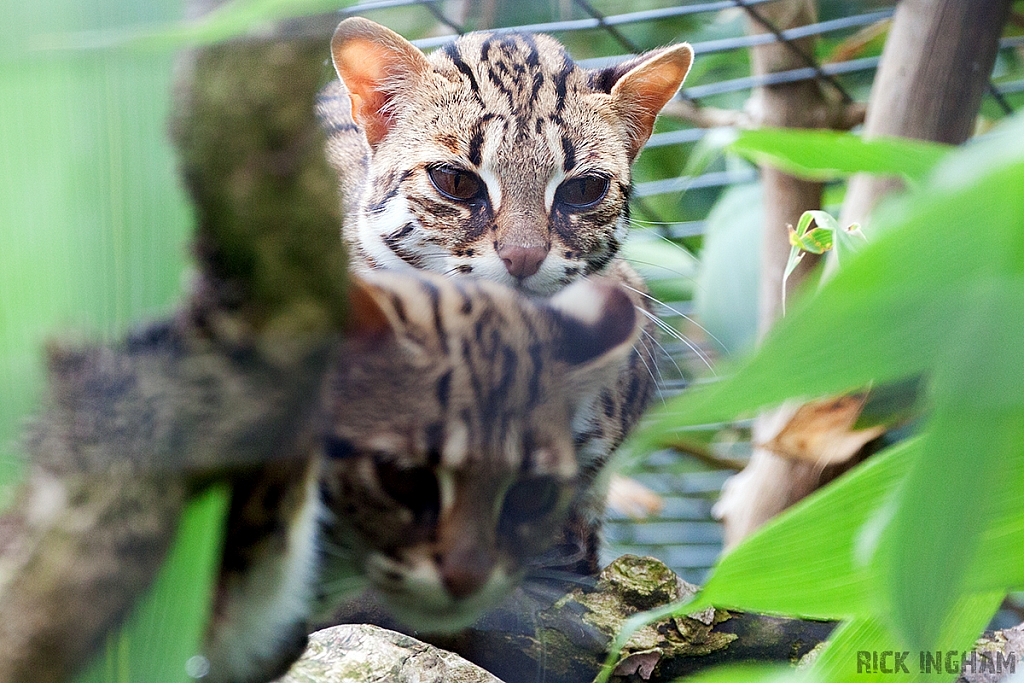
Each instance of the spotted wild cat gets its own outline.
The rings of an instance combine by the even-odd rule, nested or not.
[[[316,584],[339,592],[369,583],[405,623],[435,630],[458,629],[501,600],[555,542],[583,480],[575,456],[569,420],[580,397],[612,376],[639,334],[635,309],[626,293],[609,282],[579,282],[548,301],[531,301],[513,290],[485,281],[454,281],[433,274],[369,274],[351,289],[350,336],[328,355],[321,349],[296,365],[218,340],[180,320],[152,326],[119,346],[54,352],[51,398],[27,440],[32,472],[15,507],[0,518],[0,680],[12,683],[65,681],[124,615],[157,570],[186,496],[217,479],[230,479],[234,490],[221,572],[207,644],[210,682],[264,682],[280,674],[302,652]],[[326,358],[333,357],[322,393],[296,378],[317,378]],[[321,486],[334,523],[321,528]]]
[[[628,230],[632,164],[651,133],[656,116],[684,80],[692,60],[692,49],[684,43],[649,52],[619,65],[593,71],[577,66],[559,42],[545,35],[487,32],[468,34],[426,56],[398,34],[363,18],[350,18],[339,24],[332,42],[333,61],[340,79],[322,91],[317,111],[328,133],[328,157],[340,177],[345,217],[344,232],[354,271],[383,268],[428,270],[448,275],[471,274],[512,286],[532,295],[551,295],[585,275],[606,274],[627,287],[646,320],[634,353],[624,360],[619,373],[584,402],[573,423],[581,469],[592,484],[583,488],[574,507],[589,523],[566,532],[568,542],[583,546],[586,558],[577,569],[587,574],[596,571],[597,530],[603,508],[609,457],[636,422],[652,396],[655,383],[655,324],[642,278],[617,254]]]

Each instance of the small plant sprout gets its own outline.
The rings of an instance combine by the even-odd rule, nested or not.
[[[840,256],[857,252],[867,241],[857,222],[841,229],[835,217],[824,211],[812,210],[803,212],[795,230],[789,226],[789,238],[791,250],[782,281],[782,312],[785,316],[786,296],[786,287],[789,277],[802,260],[806,253],[821,255],[832,251],[835,266],[826,266],[826,275],[830,275],[838,265]]]

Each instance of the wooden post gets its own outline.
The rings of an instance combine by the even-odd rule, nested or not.
[[[956,144],[965,142],[972,133],[982,98],[988,85],[998,47],[998,41],[1011,4],[1010,0],[978,0],[971,2],[956,0],[904,0],[898,5],[874,83],[864,129],[864,137],[896,136]],[[898,179],[859,175],[851,180],[842,212],[841,223],[863,222],[881,197],[902,185]]]
[[[731,478],[715,511],[723,522],[726,548],[731,547],[766,521],[818,486],[818,471],[811,465],[786,459],[756,446],[751,462],[743,472]],[[765,210],[758,304],[758,335],[763,338],[781,313],[783,275],[790,252],[788,228],[796,225],[803,211],[821,209],[821,183],[801,180],[769,166],[761,166]],[[755,112],[754,125],[777,127],[820,128],[842,118],[846,105],[833,87],[816,79],[757,88],[747,109]],[[779,41],[751,48],[752,73],[759,76],[806,67],[808,62],[799,54],[814,56],[814,37],[808,37],[793,42],[791,47]],[[785,0],[756,7],[756,13],[779,30],[814,23],[818,18],[813,0]],[[818,260],[812,255],[807,255],[787,283],[787,296],[799,287]],[[753,431],[753,443],[761,442],[776,419],[772,412],[758,418]],[[750,33],[765,33],[770,29],[754,17],[747,22]]]

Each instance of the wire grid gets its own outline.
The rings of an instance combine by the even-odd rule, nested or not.
[[[856,100],[843,80],[855,74],[873,74],[881,58],[872,55],[823,64],[794,42],[804,37],[849,33],[888,20],[895,12],[895,2],[873,2],[877,9],[782,30],[764,17],[758,6],[774,0],[713,0],[705,2],[681,2],[673,6],[616,14],[604,14],[589,0],[570,0],[573,19],[492,28],[488,31],[547,33],[559,37],[578,32],[605,32],[621,50],[612,55],[576,60],[583,68],[603,68],[659,46],[636,44],[619,27],[703,14],[711,22],[723,10],[740,11],[767,32],[691,43],[698,61],[702,56],[782,42],[799,57],[805,66],[782,72],[699,83],[683,88],[676,98],[700,105],[705,99],[771,85],[816,80],[832,90],[847,104]],[[626,552],[660,558],[686,580],[701,583],[721,551],[721,526],[711,518],[711,507],[732,470],[685,462],[689,458],[671,449],[652,453],[630,476],[660,496],[663,506],[659,515],[638,521],[611,509],[606,527],[606,545],[602,552],[605,562]],[[468,30],[455,19],[460,0],[380,0],[352,5],[343,14],[373,16],[383,10],[422,8],[442,29],[440,35],[412,40],[421,50],[443,46]],[[633,200],[642,209],[647,198],[755,182],[758,172],[750,165],[727,170],[714,170],[695,176],[679,176],[636,183]],[[661,368],[660,395],[667,399],[687,386],[687,369],[699,365],[706,355],[693,342],[662,340],[666,358]],[[700,141],[708,131],[699,127],[653,133],[645,148],[652,149],[688,145]],[[1015,110],[1007,98],[1024,91],[1024,78],[1001,76],[998,82],[990,82],[986,95],[1006,115]],[[706,220],[679,220],[659,223],[657,231],[663,239],[684,240],[704,235]],[[658,303],[660,319],[676,329],[690,324],[691,302]],[[749,444],[740,439],[725,456],[728,461],[742,461],[749,453]],[[1024,49],[1024,35],[1002,38],[999,50]]]

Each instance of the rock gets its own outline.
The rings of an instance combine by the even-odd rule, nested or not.
[[[455,654],[439,649],[408,636],[374,626],[361,624],[335,626],[314,633],[304,654],[277,683],[502,683],[498,678]]]

